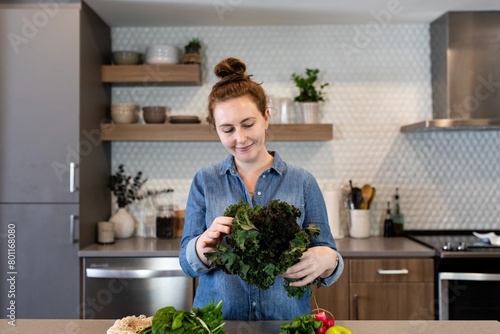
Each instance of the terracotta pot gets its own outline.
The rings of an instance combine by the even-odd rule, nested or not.
[[[119,208],[115,214],[111,216],[110,221],[115,223],[114,227],[115,233],[115,237],[119,239],[123,239],[130,238],[134,234],[135,226],[135,221],[132,215],[124,208]]]

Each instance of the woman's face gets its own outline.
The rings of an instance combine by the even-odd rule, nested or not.
[[[246,163],[256,162],[259,157],[263,157],[267,152],[265,145],[265,131],[268,127],[269,115],[268,109],[264,117],[249,96],[243,96],[238,98],[215,104],[214,113],[213,112],[216,131],[222,144],[239,162]]]

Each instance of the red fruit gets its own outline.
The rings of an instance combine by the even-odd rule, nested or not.
[[[325,334],[327,330],[327,327],[325,326],[323,326],[318,329],[315,330],[316,334]]]
[[[327,320],[325,324],[327,328],[329,328],[335,325],[335,320],[333,319],[327,319]]]
[[[317,320],[322,321],[326,326],[326,322],[328,319],[325,312],[321,311],[319,312],[317,312],[314,316],[315,320]]]

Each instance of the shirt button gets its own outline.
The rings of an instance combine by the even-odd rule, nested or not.
[[[262,178],[266,178],[266,175],[262,175]]]
[[[257,305],[256,301],[253,301],[252,304],[253,308],[254,307]]]
[[[261,196],[259,195],[263,194],[259,191],[258,193],[257,191],[257,195]]]

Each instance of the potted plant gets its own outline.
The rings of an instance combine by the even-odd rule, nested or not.
[[[294,101],[298,102],[303,113],[304,123],[319,123],[319,102],[324,100],[323,89],[330,84],[329,83],[317,84],[318,79],[319,69],[312,69],[306,68],[305,77],[294,73],[290,76],[299,90],[299,95],[295,97]]]
[[[110,221],[114,222],[115,226],[115,237],[119,239],[128,238],[133,235],[135,227],[135,221],[131,214],[127,210],[128,205],[139,199],[139,191],[142,186],[147,180],[142,178],[142,172],[138,171],[135,177],[126,175],[124,166],[120,164],[116,173],[110,176],[108,186],[115,197],[118,208],[117,212],[111,216]]]
[[[200,63],[201,63],[202,58],[200,52],[201,47],[201,43],[199,39],[195,37],[194,36],[184,48],[185,49],[185,53],[183,57],[183,63],[187,64]]]

